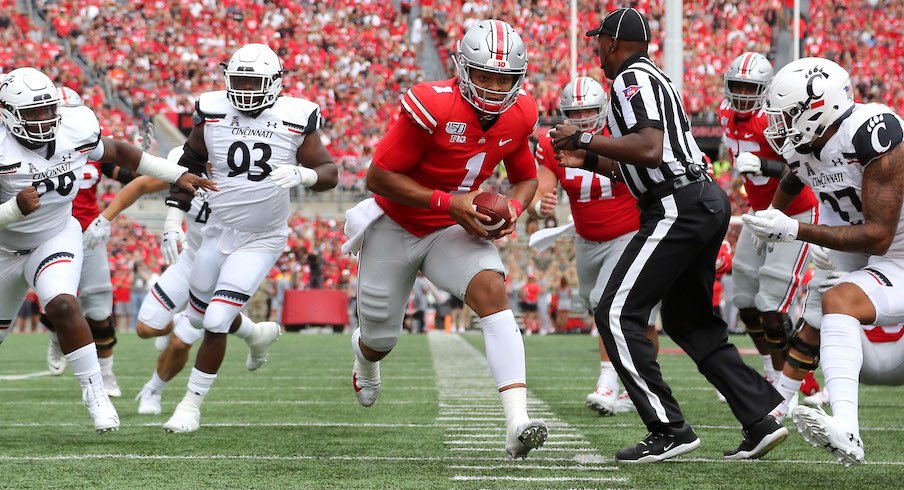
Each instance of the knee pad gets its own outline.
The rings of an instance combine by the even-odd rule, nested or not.
[[[184,343],[188,345],[192,345],[203,338],[204,334],[204,330],[202,329],[194,328],[189,319],[184,315],[177,315],[172,319],[175,323],[173,331],[173,335],[179,339]]]
[[[389,294],[382,289],[370,290],[367,294],[358,296],[358,319],[361,330],[362,341],[367,347],[380,352],[388,352],[394,348],[401,334],[402,328],[403,312],[399,312],[394,316],[389,307]]]
[[[753,308],[744,308],[739,310],[739,317],[744,323],[749,336],[754,339],[764,337],[765,333],[760,312]]]
[[[788,348],[786,352],[786,362],[795,369],[807,371],[813,371],[818,367],[820,346],[807,342],[800,338],[799,334],[804,324],[803,318],[798,322],[798,326],[788,342]]]
[[[115,328],[113,326],[111,317],[108,317],[100,327],[91,327],[91,333],[98,351],[104,351],[112,349],[117,343]]]
[[[764,312],[761,316],[763,324],[764,337],[771,350],[784,350],[787,346],[788,338],[788,334],[792,329],[790,317],[786,313],[770,312]]]
[[[112,305],[113,299],[112,294],[112,290],[102,290],[89,293],[82,291],[79,297],[83,315],[90,320],[99,321],[104,320],[112,315]]]
[[[229,333],[233,320],[238,311],[236,307],[232,306],[228,306],[223,303],[216,302],[211,304],[207,309],[203,317],[202,324],[204,330],[214,333],[226,334]],[[192,327],[196,323],[192,320]]]
[[[46,328],[52,332],[55,332],[55,327],[49,318],[46,314],[42,312],[40,315],[40,323],[46,327]]]

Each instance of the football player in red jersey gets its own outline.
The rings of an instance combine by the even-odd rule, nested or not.
[[[556,187],[559,183],[568,196],[576,234],[576,264],[579,277],[580,295],[589,308],[594,311],[615,265],[622,252],[640,225],[636,200],[624,184],[619,184],[605,176],[582,169],[560,166],[552,146],[552,141],[548,132],[540,138],[535,151],[535,157],[538,167],[538,189],[527,211],[540,218],[553,214],[558,201]],[[608,103],[605,90],[598,82],[588,77],[578,77],[565,86],[560,98],[559,109],[569,122],[586,132],[606,134],[605,125],[606,108]],[[594,391],[586,396],[586,405],[604,415],[633,411],[634,407],[626,393],[620,392],[617,375],[600,338],[599,345],[601,371]],[[658,338],[654,324],[658,308],[653,311],[647,336],[658,347]]]
[[[764,374],[787,401],[794,404],[801,381],[815,366],[813,358],[800,362],[803,341],[798,335],[791,339],[792,355],[787,358],[789,366],[785,367],[785,349],[789,341],[785,332],[792,331],[788,311],[808,265],[811,245],[801,241],[778,244],[771,250],[757,250],[750,230],[745,226],[739,236],[733,261],[734,303],[750,335],[763,359]],[[772,64],[760,53],[747,52],[736,58],[729,67],[724,77],[725,99],[720,106],[720,122],[724,131],[722,139],[733,159],[736,170],[743,176],[745,188],[752,211],[763,210],[770,206],[781,176],[788,170],[784,159],[773,151],[763,133],[769,124],[767,116],[761,109],[764,91],[774,74]],[[815,223],[819,220],[817,201],[812,191],[806,187],[784,211],[802,223]],[[772,413],[780,421],[786,413]]]
[[[471,202],[498,164],[504,161],[511,187],[508,193],[511,215],[516,218],[533,196],[537,186],[535,167],[528,140],[539,118],[535,100],[521,88],[527,68],[527,52],[519,36],[507,22],[485,19],[466,31],[455,56],[458,78],[415,85],[402,97],[400,115],[380,142],[367,175],[367,188],[375,194],[375,201],[366,201],[349,212],[348,221],[355,221],[355,214],[368,214],[372,217],[362,226],[358,294],[359,327],[352,336],[356,358],[352,382],[360,404],[372,406],[380,390],[379,362],[393,349],[401,333],[404,306],[419,270],[435,285],[464,300],[481,319],[489,365],[501,396],[507,423],[506,450],[510,457],[522,457],[545,442],[548,430],[544,422],[530,419],[527,412],[524,349],[518,326],[508,304],[504,279],[505,269],[498,252],[479,221],[487,218],[476,211]],[[516,227],[514,218],[500,236],[511,234]],[[352,238],[360,234],[347,227]]]
[[[121,392],[113,372],[113,348],[117,341],[115,329],[111,320],[112,308],[112,288],[107,250],[105,245],[85,248],[80,279],[78,298],[94,339],[96,347],[105,389],[109,397],[121,397]],[[135,177],[133,172],[110,163],[104,163],[89,161],[81,175],[77,176],[78,190],[72,205],[72,214],[79,222],[84,233],[100,214],[97,197],[97,188],[103,174],[126,185]],[[46,315],[42,315],[41,322],[52,331],[48,351],[48,370],[55,375],[60,375],[65,371],[66,362],[53,326]],[[75,107],[83,105],[81,97],[72,88],[62,87],[58,89],[62,107]],[[109,223],[98,222],[93,225],[109,227]]]

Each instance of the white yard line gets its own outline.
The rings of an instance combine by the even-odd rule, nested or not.
[[[51,376],[51,371],[39,371],[37,372],[28,373],[20,374],[8,374],[0,375],[0,381],[13,381],[26,380],[40,377]]]
[[[459,336],[433,333],[428,338],[433,359],[439,402],[438,422],[446,427],[444,443],[449,452],[462,454],[486,453],[490,457],[497,456],[499,465],[448,465],[455,474],[449,478],[454,482],[497,481],[562,483],[567,482],[626,482],[624,477],[601,477],[591,474],[605,468],[615,472],[614,466],[595,466],[604,460],[584,436],[557,417],[554,412],[545,402],[529,395],[528,410],[531,416],[544,419],[550,428],[550,439],[543,447],[530,453],[523,465],[518,461],[506,463],[504,450],[505,432],[504,412],[484,355]],[[568,460],[575,464],[551,466],[550,461]],[[546,470],[549,476],[537,476],[536,470]]]

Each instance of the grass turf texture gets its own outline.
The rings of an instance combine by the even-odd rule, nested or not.
[[[502,438],[489,436],[476,452],[451,450],[449,426],[474,427],[488,422],[450,422],[441,420],[437,379],[427,336],[406,336],[382,365],[383,391],[377,404],[368,410],[357,405],[350,385],[351,353],[348,336],[286,334],[275,344],[269,362],[255,373],[244,370],[245,344],[232,337],[222,370],[202,410],[201,430],[192,434],[166,434],[161,427],[185,392],[188,368],[164,392],[163,413],[158,416],[138,416],[133,398],[150,375],[157,355],[152,343],[125,333],[116,348],[115,368],[124,397],[114,401],[123,423],[119,433],[95,434],[70,369],[61,377],[42,376],[23,380],[0,379],[0,406],[4,415],[0,431],[0,463],[4,468],[0,488],[412,488],[788,488],[896,488],[904,472],[904,415],[900,388],[861,386],[861,421],[868,465],[846,469],[827,454],[806,444],[792,427],[789,439],[760,462],[723,462],[721,451],[737,446],[742,434],[727,406],[716,401],[715,393],[685,355],[665,354],[659,358],[664,372],[702,442],[701,448],[672,462],[638,466],[616,465],[611,458],[617,449],[637,442],[647,433],[634,414],[602,418],[582,405],[598,374],[596,339],[585,336],[525,337],[530,395],[548,405],[555,417],[581,435],[593,450],[581,461],[560,461],[557,453],[541,450],[525,461],[508,462],[504,457]],[[0,377],[44,371],[47,335],[11,335],[0,349]],[[466,335],[464,339],[482,353],[482,336]],[[760,368],[759,356],[745,356],[750,365]],[[739,346],[750,347],[746,337],[732,337]],[[489,391],[493,388],[488,372],[481,372]],[[664,336],[663,348],[675,348]]]

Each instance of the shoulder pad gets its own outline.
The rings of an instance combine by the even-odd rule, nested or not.
[[[85,106],[78,106],[74,107],[60,107],[61,123],[61,130],[66,131],[67,135],[74,145],[77,151],[90,150],[96,147],[100,139],[101,133],[100,125],[94,112],[89,108]]]
[[[291,130],[305,134],[309,134],[320,129],[323,124],[323,120],[319,105],[315,103],[305,99],[293,97],[279,97],[271,110],[275,110],[285,126]]]
[[[195,102],[195,113],[193,116],[193,124],[198,125],[208,119],[221,119],[226,117],[227,113],[232,106],[227,100],[225,91],[214,91],[202,93]]]
[[[432,134],[443,121],[445,115],[454,101],[450,98],[455,96],[455,89],[447,80],[438,82],[424,82],[414,86],[401,98],[401,108],[420,126],[428,132]]]
[[[869,104],[862,107],[851,116],[851,129],[853,133],[850,141],[859,162],[865,166],[901,143],[904,136],[901,119],[887,107],[879,104]]]

